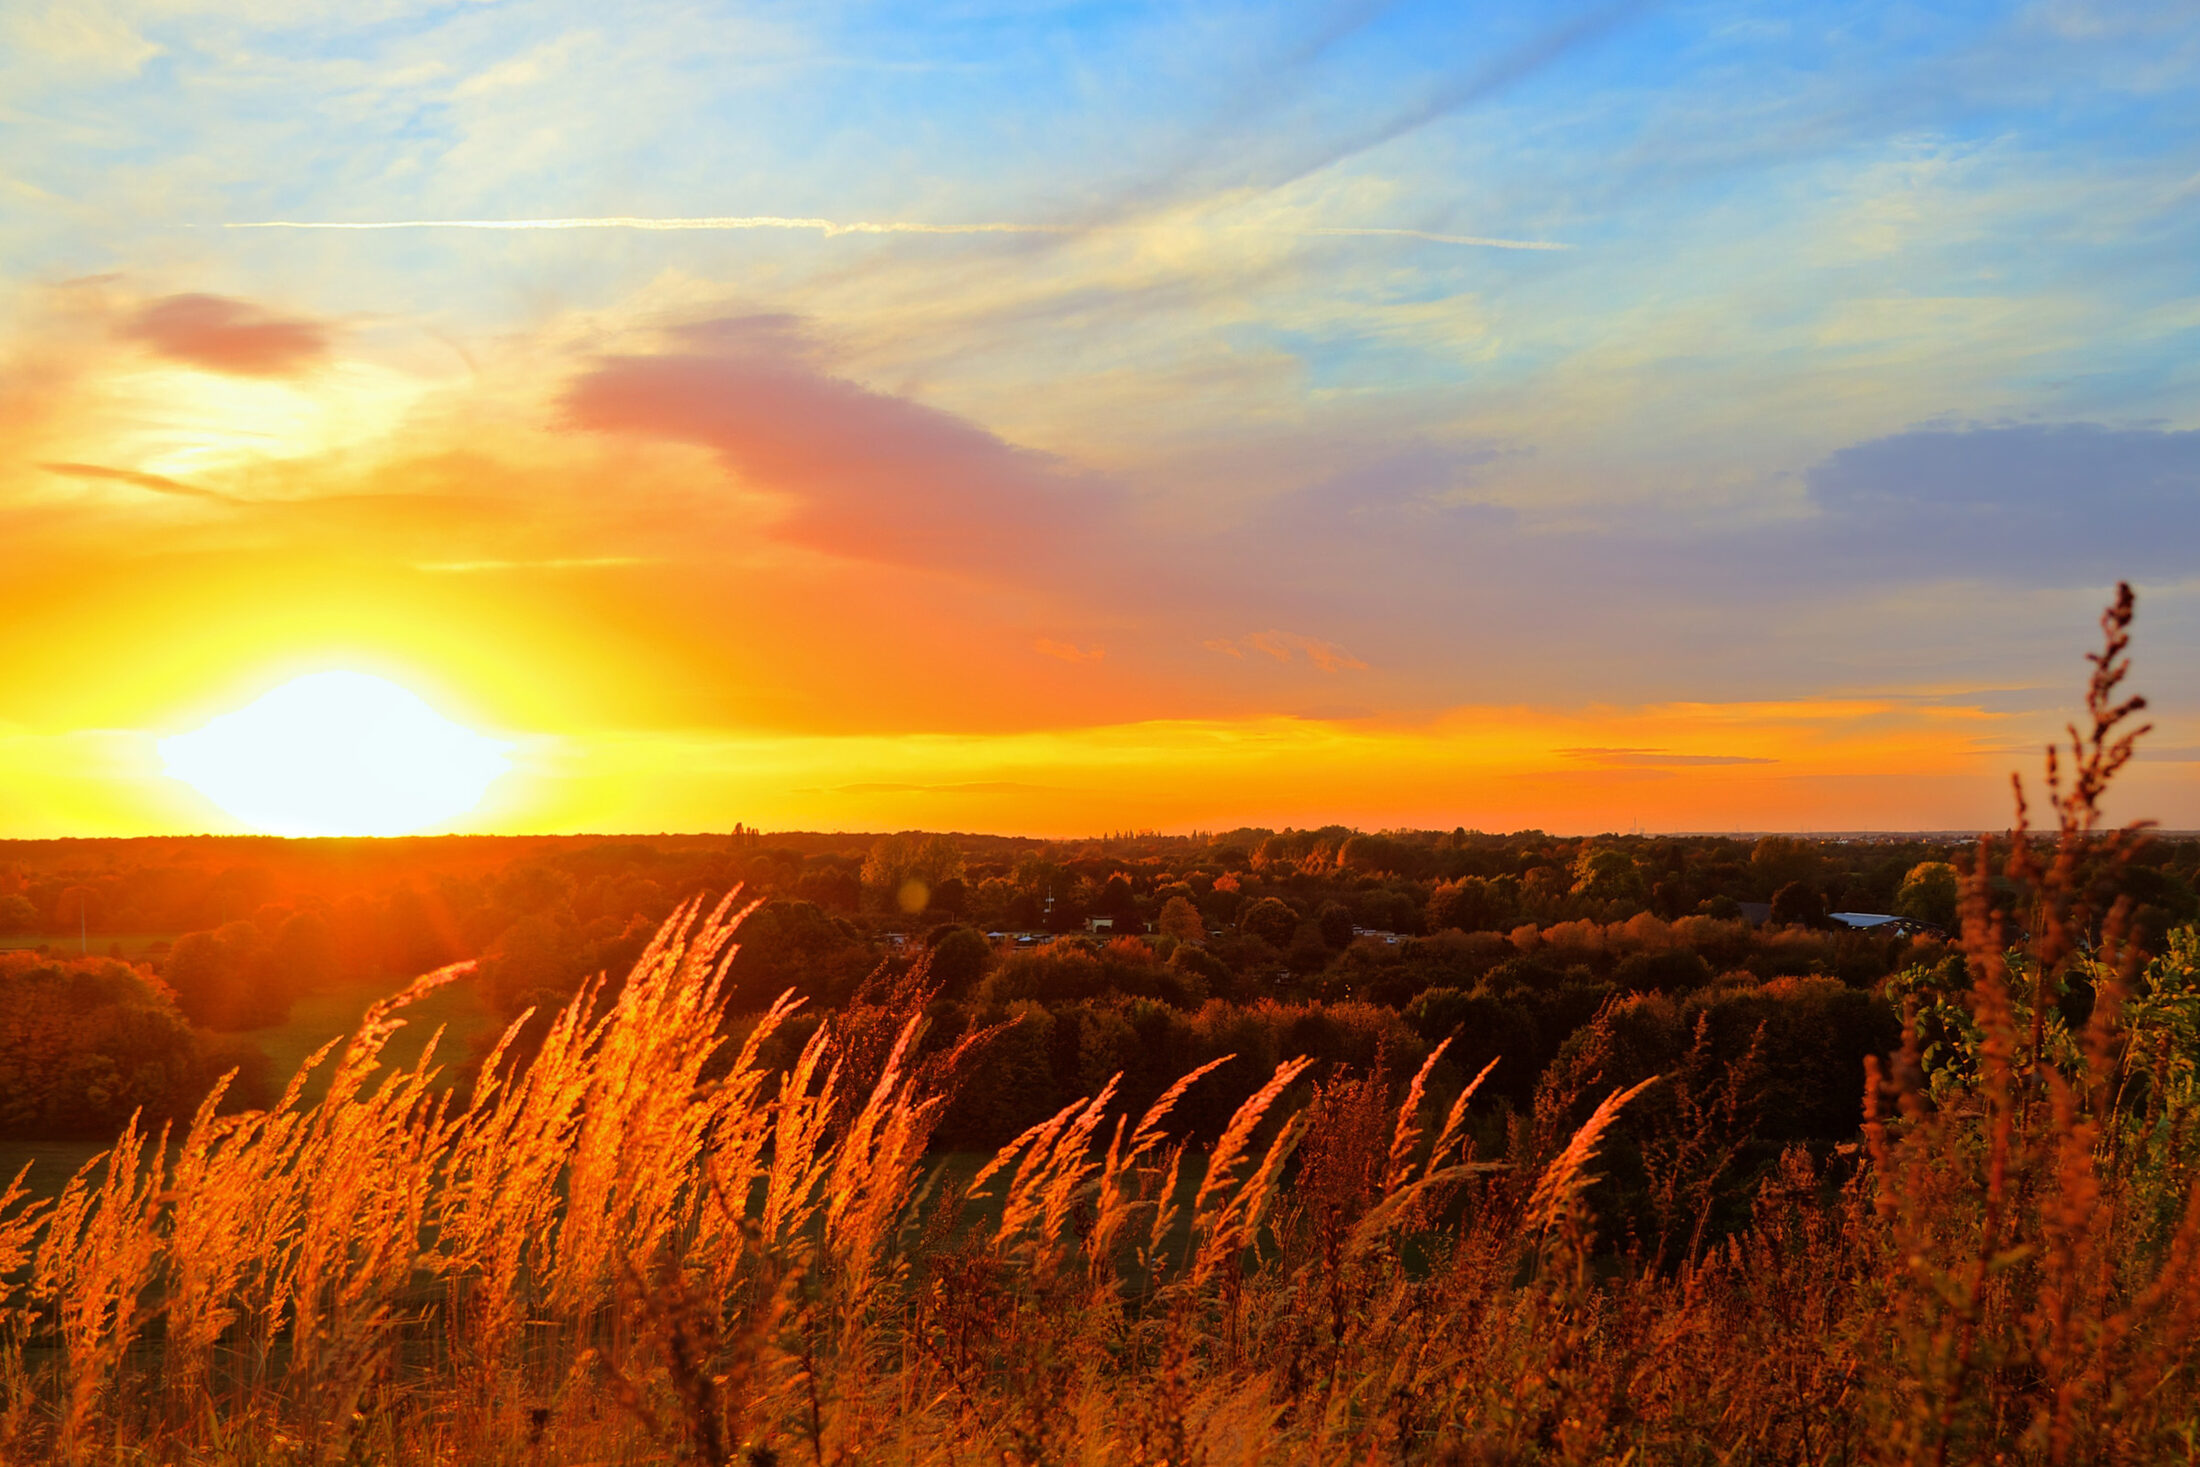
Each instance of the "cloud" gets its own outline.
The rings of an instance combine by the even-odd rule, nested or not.
[[[951,784],[923,784],[892,782],[865,782],[836,786],[831,792],[852,795],[907,793],[936,794],[988,794],[997,795],[1062,792],[1061,787],[1012,781],[979,781]]]
[[[1064,235],[1092,232],[1084,226],[996,221],[958,224],[936,224],[911,221],[847,221],[779,216],[573,216],[501,219],[423,219],[355,221],[269,220],[227,222],[223,228],[235,230],[314,230],[353,231],[428,230],[514,231],[625,230],[656,232],[777,230],[819,232],[825,237],[893,235],[952,236],[981,235]],[[1448,245],[1531,251],[1563,251],[1575,248],[1568,243],[1466,235],[1405,228],[1336,226],[1303,228],[1292,232],[1308,236],[1406,238]]]
[[[1087,664],[1102,661],[1105,656],[1105,649],[1098,645],[1083,650],[1075,645],[1047,638],[1039,638],[1033,642],[1033,649],[1043,655],[1073,664]]]
[[[95,0],[52,0],[45,4],[27,3],[11,6],[1,34],[24,53],[59,69],[136,75],[146,62],[163,50]]]
[[[1039,453],[1017,448],[960,417],[826,373],[783,317],[712,322],[683,333],[682,340],[703,350],[606,358],[582,375],[564,397],[572,424],[599,432],[644,435],[707,446],[745,485],[777,496],[783,512],[771,529],[779,538],[839,557],[941,571],[1005,583],[1055,582],[1103,562],[1119,538],[1120,493],[1113,485]]]
[[[1646,0],[1612,0],[1603,4],[1587,7],[1476,66],[1451,73],[1413,101],[1366,127],[1327,143],[1317,153],[1299,161],[1293,180],[1332,167],[1496,96],[1563,61],[1578,50],[1601,39],[1648,8]]]
[[[1836,452],[1806,475],[1811,501],[1823,516],[1812,537],[1850,562],[1870,558],[1905,576],[1926,572],[2091,583],[2118,576],[2190,573],[2190,545],[2200,542],[2200,432],[2065,424],[1932,426],[1872,440]]]
[[[1297,655],[1303,655],[1308,663],[1327,674],[1345,670],[1367,670],[1368,664],[1333,643],[1299,634],[1270,629],[1235,640],[1209,639],[1201,644],[1207,649],[1242,660],[1246,651],[1258,651],[1280,662],[1288,663]]]
[[[501,231],[628,230],[664,232],[774,230],[817,231],[829,238],[854,235],[897,235],[1059,234],[1073,232],[1069,226],[1032,223],[992,222],[937,224],[909,221],[846,221],[778,216],[587,216],[503,219],[429,219],[354,221],[262,220],[227,222],[226,229],[330,230],[357,231],[444,229]]]
[[[39,467],[60,476],[98,481],[123,483],[163,494],[229,503],[238,502],[231,496],[162,475],[87,463],[67,462],[42,462]]]
[[[650,557],[621,556],[562,557],[534,559],[484,559],[417,563],[415,568],[425,573],[453,574],[537,570],[563,571],[568,570],[628,568],[654,563]]]
[[[164,356],[215,372],[252,377],[286,377],[320,364],[327,357],[330,341],[327,329],[315,321],[278,316],[250,302],[206,294],[176,294],[151,301],[137,311],[122,329],[124,337],[144,342]]]
[[[2200,745],[2156,747],[2142,741],[2138,747],[2137,759],[2150,762],[2191,763],[2200,763]]]
[[[1551,241],[1523,240],[1441,233],[1416,229],[1371,227],[1318,227],[1302,230],[1307,235],[1326,236],[1398,237],[1443,244],[1529,251],[1566,251],[1575,248],[1570,244]]]
[[[1605,767],[1634,768],[1673,768],[1765,765],[1779,762],[1773,758],[1751,756],[1674,754],[1661,749],[1647,748],[1574,747],[1555,750],[1561,757]]]

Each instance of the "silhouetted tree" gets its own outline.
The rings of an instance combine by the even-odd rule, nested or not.
[[[1827,913],[1824,898],[1815,886],[1803,881],[1791,881],[1778,889],[1772,896],[1770,919],[1774,924],[1819,927],[1826,925]]]

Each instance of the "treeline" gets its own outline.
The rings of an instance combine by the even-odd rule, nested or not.
[[[956,1145],[991,1145],[1090,1088],[1094,1072],[1170,1077],[1219,1053],[1302,1054],[1354,1070],[1409,1063],[1444,1040],[1461,1076],[1502,1055],[1485,1095],[1519,1107],[1587,1020],[1610,1005],[1662,1036],[1650,1049],[1667,1060],[1708,1015],[1721,1054],[1743,1043],[1735,1014],[1752,1013],[1795,1080],[1781,1104],[1804,1133],[1832,1138],[1854,1129],[1860,1056],[1885,1049],[1897,1009],[1887,980],[1944,965],[1958,882],[1974,858],[1970,846],[1929,840],[1491,835],[1466,831],[1369,834],[1334,828],[1050,843],[983,836],[758,834],[642,839],[464,838],[384,842],[247,840],[0,843],[0,927],[36,927],[64,951],[111,933],[158,934],[124,965],[13,964],[0,974],[0,1006],[59,1013],[31,973],[98,972],[118,997],[92,1005],[68,1058],[0,1070],[0,1107],[20,1125],[102,1130],[128,1111],[110,1098],[202,1085],[223,1034],[281,1022],[296,998],[336,983],[390,983],[460,959],[477,959],[483,1047],[520,1013],[551,1014],[596,974],[622,975],[676,904],[737,889],[757,903],[729,976],[729,1028],[791,987],[828,1011],[920,967],[934,1007],[932,1044],[999,1027],[941,1135]],[[2200,841],[2157,840],[2120,874],[2143,944],[2199,916]],[[1909,920],[1899,937],[1851,930],[1827,919],[1836,910],[1897,913]]]

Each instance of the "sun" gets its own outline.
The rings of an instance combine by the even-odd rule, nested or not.
[[[165,774],[187,783],[235,819],[263,833],[290,836],[399,835],[445,824],[475,807],[493,782],[510,768],[508,745],[450,721],[413,692],[385,679],[355,672],[330,671],[297,678],[191,732],[160,741]]]

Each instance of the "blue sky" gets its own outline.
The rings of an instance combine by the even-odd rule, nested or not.
[[[2142,589],[2141,680],[2163,714],[2163,750],[2191,749],[2200,503],[2200,7],[2190,5],[984,6],[16,4],[0,15],[0,529],[83,583],[169,586],[69,637],[90,657],[129,637],[158,664],[124,694],[51,687],[53,628],[0,633],[0,673],[37,688],[0,707],[26,770],[94,729],[150,736],[192,702],[191,676],[232,688],[316,653],[233,626],[195,651],[167,631],[192,579],[308,559],[370,601],[426,567],[468,566],[469,584],[557,576],[559,590],[472,591],[482,649],[536,597],[583,606],[661,685],[601,713],[607,674],[578,672],[568,697],[479,691],[483,717],[562,738],[614,724],[631,737],[971,737],[1275,719],[1420,737],[1479,708],[1531,723],[1794,705],[1931,707],[1932,793],[1897,784],[1875,810],[1934,825],[1993,817],[2010,752],[2036,744],[2074,692],[2091,617],[2119,575]],[[946,697],[896,662],[834,691],[814,669],[864,662],[878,602],[918,600],[928,636],[1030,696]],[[1853,802],[1808,779],[1865,779],[1862,744],[1812,772],[1738,765],[1724,819],[1826,826]],[[879,228],[244,229],[238,225],[610,219],[817,220]],[[2200,826],[2194,762],[2164,756],[2144,772],[2152,812]],[[307,333],[279,369],[235,355],[256,321]],[[771,396],[814,440],[715,405],[711,393]],[[711,643],[702,615],[769,626],[773,653]],[[471,509],[420,510],[421,475],[463,478]],[[1397,792],[1351,808],[1369,821],[1441,815]],[[423,655],[361,614],[343,645]],[[619,395],[637,381],[680,384],[682,412]],[[1665,824],[1692,826],[1679,787],[1657,794]],[[64,819],[19,790],[23,829]],[[913,458],[840,453],[868,433]],[[1592,823],[1601,785],[1558,802]],[[158,310],[207,296],[229,315]]]

